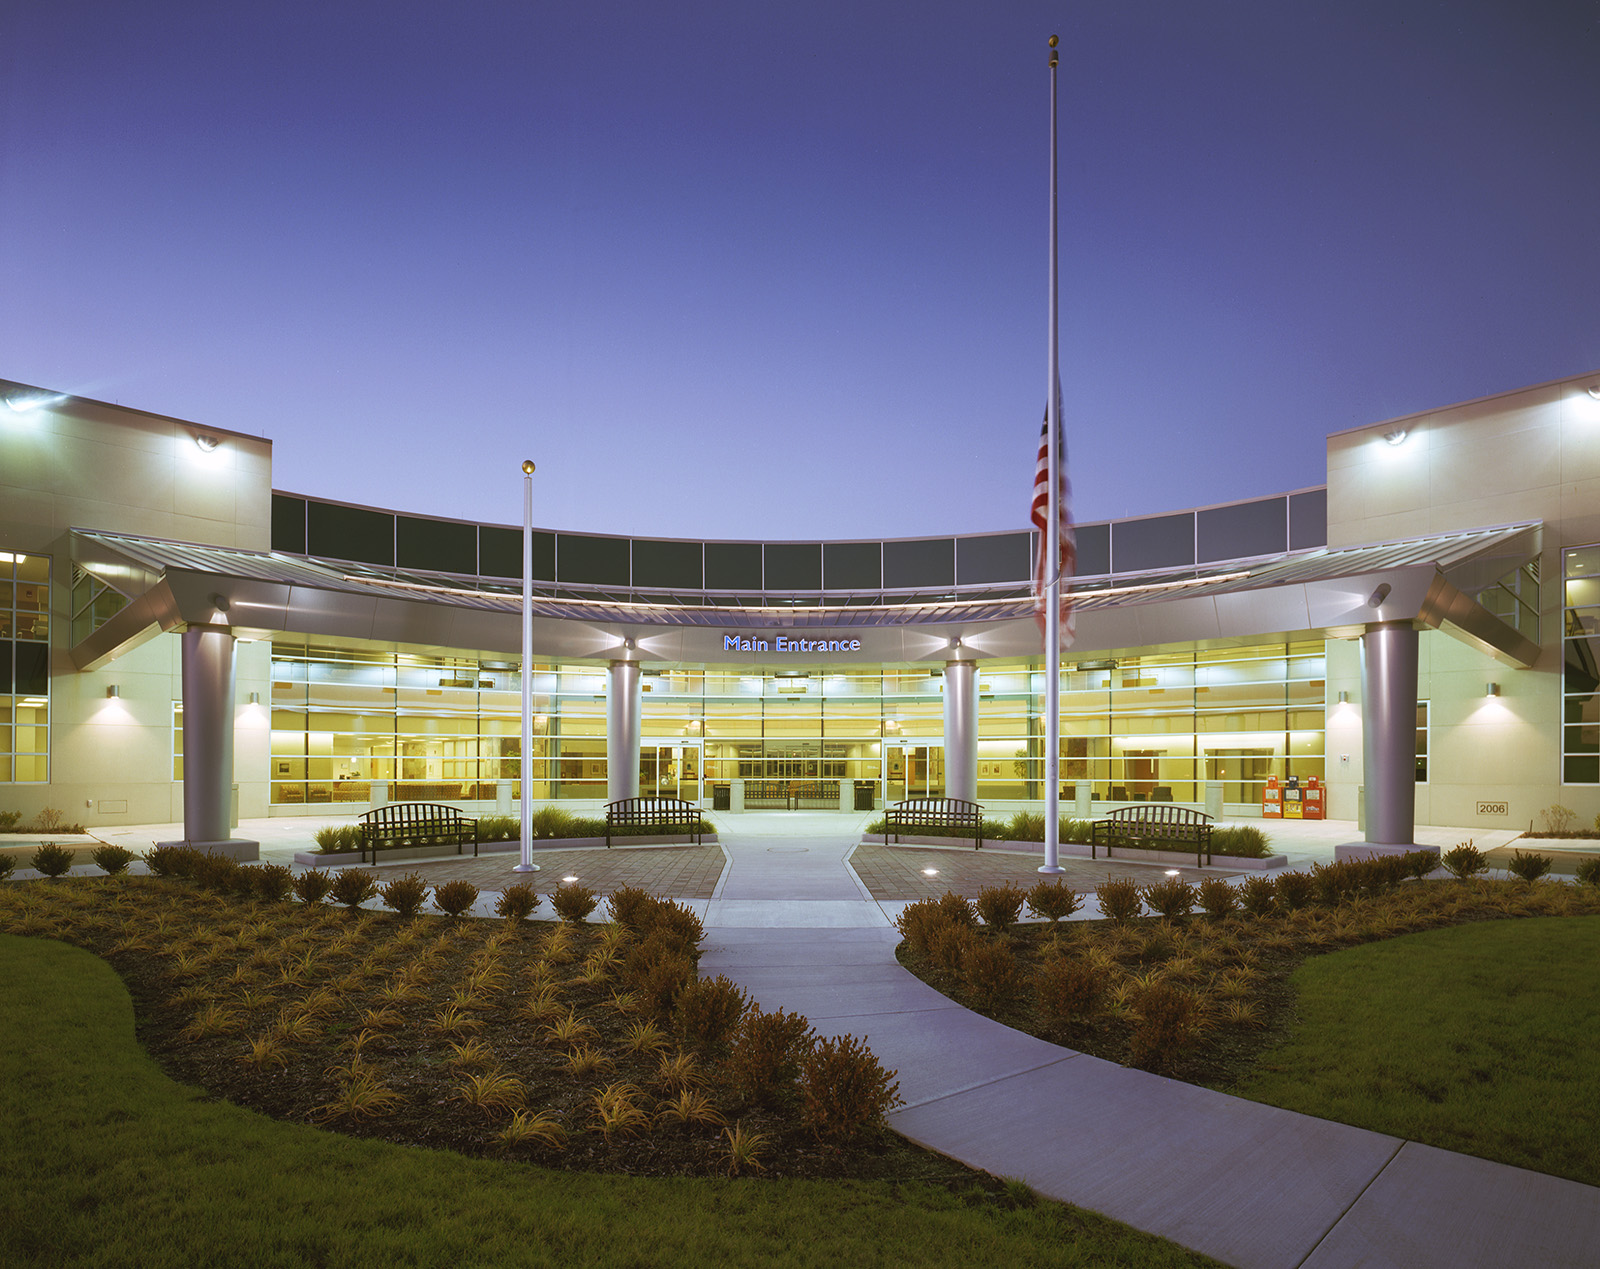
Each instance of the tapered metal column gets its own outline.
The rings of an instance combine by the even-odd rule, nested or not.
[[[977,688],[976,663],[968,660],[954,660],[946,663],[944,681],[944,730],[946,793],[949,797],[972,801],[977,801]]]
[[[610,662],[606,711],[607,725],[608,801],[638,797],[641,720],[641,684],[640,669],[637,662],[619,660]]]
[[[1361,640],[1363,697],[1363,749],[1366,796],[1366,841],[1373,845],[1411,846],[1415,838],[1416,713],[1418,678],[1418,632],[1409,621],[1368,624]]]
[[[231,812],[234,759],[234,724],[236,681],[234,638],[226,627],[190,626],[181,636],[184,835],[186,841],[198,847],[231,840]]]

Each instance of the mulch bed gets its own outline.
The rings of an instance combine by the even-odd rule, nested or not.
[[[615,977],[597,984],[576,981],[585,959],[600,943],[604,926],[567,926],[570,948],[553,968],[561,1005],[594,1029],[586,1042],[610,1068],[578,1077],[564,1070],[570,1047],[546,1040],[543,1025],[521,1018],[535,962],[548,952],[554,923],[416,918],[300,905],[247,902],[201,892],[184,882],[126,877],[15,883],[0,887],[0,930],[66,940],[101,955],[117,969],[133,998],[138,1041],[173,1078],[267,1115],[357,1136],[551,1167],[644,1176],[722,1176],[729,1172],[722,1126],[661,1124],[609,1138],[593,1126],[593,1094],[607,1083],[633,1084],[641,1107],[654,1114],[670,1094],[658,1081],[660,1054],[628,1053],[625,1034],[648,1015],[614,1008]],[[803,1122],[792,1094],[769,1106],[739,1105],[712,1080],[706,1088],[729,1122],[766,1138],[758,1168],[740,1174],[777,1178],[854,1178],[926,1183],[1007,1199],[1001,1181],[912,1144],[884,1127],[871,1128],[849,1143],[820,1140]],[[471,1039],[490,1051],[489,1064],[522,1082],[527,1109],[554,1112],[568,1133],[565,1149],[532,1142],[505,1147],[495,1139],[512,1115],[461,1101],[463,1073],[451,1064],[452,1048]],[[366,1029],[360,1057],[401,1101],[388,1112],[368,1117],[334,1114],[355,1040]],[[287,1043],[284,1064],[251,1064],[251,1040],[268,1034],[320,992],[328,1007]],[[467,1021],[453,1034],[438,1030],[440,1017],[487,965],[504,977],[457,1011]],[[195,1034],[207,1004],[226,1008],[231,1019],[218,1034]],[[386,999],[386,988],[407,977],[414,979],[415,999]],[[396,1015],[379,1027],[367,1012],[388,1006]]]

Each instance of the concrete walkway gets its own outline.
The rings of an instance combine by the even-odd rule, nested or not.
[[[765,1008],[802,1012],[822,1034],[863,1036],[885,1066],[896,1069],[905,1106],[891,1116],[892,1127],[916,1142],[991,1173],[1020,1178],[1041,1194],[1092,1209],[1247,1269],[1344,1269],[1355,1266],[1408,1269],[1600,1265],[1600,1189],[1252,1103],[1120,1066],[1026,1036],[960,1007],[897,965],[893,921],[904,901],[875,902],[847,862],[869,815],[753,813],[714,816],[728,862],[710,899],[688,899],[708,926],[702,973],[727,975]],[[1294,868],[1332,859],[1334,845],[1360,837],[1351,823],[1265,825]],[[240,833],[261,839],[263,859],[287,863],[323,821],[273,819],[242,824]],[[1447,847],[1473,836],[1481,850],[1501,845],[1513,835],[1434,827],[1417,831],[1418,841]],[[175,826],[142,826],[99,835],[138,850]]]

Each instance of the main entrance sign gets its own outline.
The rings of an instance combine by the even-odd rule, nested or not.
[[[723,636],[723,651],[799,653],[856,652],[861,651],[861,641],[857,639],[799,639],[780,634],[772,638],[745,636],[731,634]]]

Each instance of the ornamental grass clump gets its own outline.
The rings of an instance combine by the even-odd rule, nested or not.
[[[1018,811],[1011,816],[1006,828],[1005,836],[1009,841],[1042,842],[1045,836],[1045,820],[1042,814],[1023,811]]]
[[[1165,877],[1160,881],[1147,885],[1140,890],[1140,899],[1155,913],[1168,920],[1174,920],[1187,917],[1195,905],[1198,895],[1195,887],[1180,877]]]
[[[1022,888],[1010,882],[981,888],[976,903],[977,911],[987,927],[999,934],[1003,934],[1018,921],[1027,894]]]
[[[441,912],[453,918],[458,918],[471,909],[478,899],[479,893],[477,886],[463,880],[453,880],[436,887],[434,894],[434,904]]]
[[[1139,915],[1142,909],[1140,890],[1136,882],[1130,878],[1109,878],[1096,887],[1096,896],[1102,912],[1108,919],[1120,923],[1126,923]]]
[[[1211,842],[1211,853],[1240,858],[1266,858],[1270,855],[1269,840],[1262,830],[1252,825],[1232,825],[1218,827],[1213,830]]]
[[[134,853],[120,846],[106,844],[95,848],[91,853],[91,858],[95,865],[109,875],[117,875],[123,873],[134,860]]]
[[[430,887],[419,874],[410,873],[389,881],[378,889],[378,896],[385,905],[403,917],[411,918],[421,911],[430,893]]]

